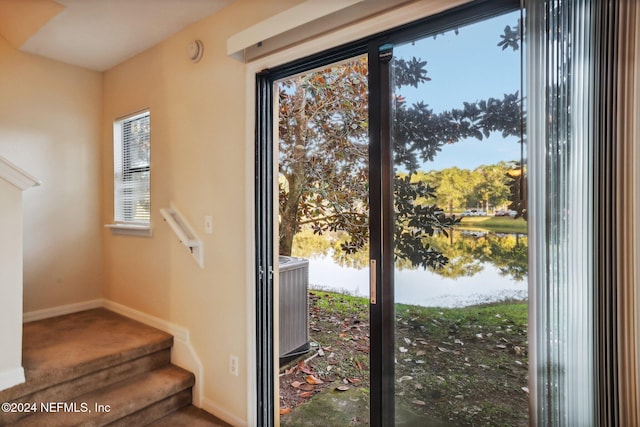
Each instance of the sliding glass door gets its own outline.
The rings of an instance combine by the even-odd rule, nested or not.
[[[372,291],[371,417],[382,425],[500,425],[502,419],[510,425],[528,425],[527,270],[526,201],[521,190],[525,171],[522,132],[520,15],[517,2],[495,2],[462,8],[393,33],[369,44],[371,102],[371,199]]]
[[[358,140],[368,151],[367,176],[360,180],[357,199],[347,189],[333,193],[357,214],[367,211],[368,237],[367,241],[346,239],[331,249],[358,255],[364,301],[356,301],[369,311],[368,335],[362,320],[331,314],[341,329],[336,343],[361,341],[350,367],[369,368],[370,387],[362,387],[362,378],[347,376],[325,388],[299,391],[314,401],[322,395],[339,403],[353,387],[369,394],[363,406],[369,418],[354,415],[349,423],[379,426],[408,425],[633,425],[637,418],[634,320],[629,218],[629,190],[633,79],[634,3],[579,0],[532,0],[527,2],[527,96],[523,92],[523,30],[521,0],[472,1],[465,6],[261,73],[257,78],[256,245],[258,400],[259,426],[273,426],[276,407],[274,360],[278,355],[273,326],[277,324],[275,230],[283,217],[274,205],[278,171],[274,171],[275,126],[293,126],[275,119],[277,81],[353,60],[366,63],[368,119],[353,130],[368,129],[368,141]],[[320,133],[323,125],[342,126],[353,103],[352,94],[342,97],[339,112],[327,114],[307,131]],[[317,180],[314,199],[308,198],[303,210],[304,219],[321,211],[312,208],[313,202],[331,217],[337,213],[324,199],[323,180]],[[336,379],[337,365],[309,373],[307,358],[297,371],[323,381]],[[334,83],[323,77],[306,86],[313,91],[328,91]],[[322,409],[300,425],[328,425]],[[315,343],[316,357],[330,359],[332,346]],[[337,146],[332,155],[346,165],[352,153]],[[308,159],[321,165],[331,156],[318,150]],[[342,305],[353,305],[355,300],[336,297]],[[350,143],[347,125],[339,137]],[[355,86],[345,80],[345,95]],[[302,151],[296,142],[291,152]]]
[[[394,314],[396,425],[528,425],[528,348],[527,223],[519,189],[523,162],[521,115],[521,73],[520,12],[518,10],[394,45],[391,63],[392,117],[391,127],[393,163]]]
[[[371,188],[380,193],[380,240],[374,258],[380,265],[376,289],[377,301],[371,303],[380,316],[379,335],[371,357],[380,356],[379,363],[372,363],[372,386],[378,377],[383,425],[528,425],[528,358],[527,211],[521,188],[525,172],[522,119],[520,11],[507,2],[487,8],[467,9],[387,38],[371,48],[372,79],[380,94],[379,116],[372,116],[372,127],[380,136],[380,186]]]
[[[520,23],[517,0],[475,3],[384,34],[259,74],[258,91],[267,101],[258,117],[272,122],[259,128],[258,164],[264,167],[257,181],[271,192],[279,187],[280,198],[269,192],[258,201],[265,227],[259,232],[278,236],[281,254],[269,253],[275,241],[260,242],[258,292],[268,310],[258,307],[262,376],[274,365],[274,358],[282,355],[272,333],[275,323],[286,329],[278,317],[276,284],[278,255],[314,258],[314,254],[296,243],[334,233],[344,240],[331,246],[330,256],[360,270],[355,297],[364,296],[368,318],[360,319],[320,304],[322,296],[314,289],[310,295],[310,352],[258,385],[287,387],[286,399],[280,396],[281,425],[327,425],[327,417],[301,417],[298,412],[316,405],[315,414],[337,411],[321,402],[343,402],[356,412],[345,413],[352,422],[381,426],[404,425],[478,425],[527,425],[527,235],[521,110]],[[261,425],[269,425],[269,413],[277,411],[278,396],[261,394]],[[354,345],[351,359],[336,364],[337,345]],[[336,341],[328,345],[321,336],[327,326],[321,320],[334,320]],[[353,306],[361,302],[342,296],[331,296],[332,303]],[[272,170],[274,151],[279,144],[279,171]],[[293,195],[305,184],[308,192]],[[365,120],[356,120],[356,113],[364,113]],[[284,292],[281,274],[279,292]],[[277,199],[280,206],[268,205]]]

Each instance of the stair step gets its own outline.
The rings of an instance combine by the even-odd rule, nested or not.
[[[120,427],[145,426],[154,421],[162,418],[173,413],[178,410],[191,404],[192,398],[191,389],[187,389],[143,409],[137,412],[108,425],[108,427]]]
[[[95,372],[46,388],[16,399],[16,402],[34,402],[38,405],[42,402],[65,402],[100,388],[108,386],[140,374],[154,370],[170,364],[170,349],[165,349],[160,351]],[[15,421],[31,414],[27,412],[0,413],[0,426]]]
[[[25,370],[26,382],[0,392],[0,402],[17,401],[38,391],[85,376],[91,373],[122,364],[171,347],[174,338],[169,334],[112,312],[105,309],[100,308],[48,319],[26,323],[23,330],[23,366]]]
[[[148,425],[148,427],[231,427],[231,425],[196,407],[189,405],[162,418]]]
[[[24,427],[63,427],[77,426],[96,427],[114,423],[125,426],[137,425],[146,424],[162,417],[169,413],[189,404],[191,400],[191,388],[195,382],[194,374],[175,366],[171,365],[150,372],[141,374],[93,392],[88,393],[67,401],[62,401],[67,405],[68,412],[64,412],[64,408],[59,409],[63,412],[51,413],[40,412],[24,418],[10,425]],[[70,411],[75,408],[76,412]]]

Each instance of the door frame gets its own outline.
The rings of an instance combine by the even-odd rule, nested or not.
[[[368,47],[362,42],[356,42],[342,48],[333,49],[305,58],[297,60],[276,68],[260,72],[255,75],[256,105],[255,168],[255,244],[256,250],[255,263],[255,274],[256,352],[257,425],[268,427],[275,426],[274,418],[276,397],[275,392],[275,365],[278,361],[275,350],[273,305],[277,300],[274,296],[274,275],[277,270],[275,263],[276,232],[274,219],[277,193],[274,188],[276,182],[277,160],[274,155],[275,150],[274,131],[274,86],[277,81],[287,77],[362,55]]]
[[[273,85],[277,80],[316,68],[365,54],[369,54],[370,128],[370,258],[376,261],[376,277],[380,278],[378,304],[370,304],[371,330],[370,373],[371,377],[371,426],[389,426],[394,424],[394,401],[385,397],[393,394],[395,378],[394,370],[393,245],[393,205],[392,194],[393,166],[391,162],[390,73],[388,64],[378,60],[381,47],[401,43],[441,32],[446,29],[479,21],[520,7],[520,0],[478,0],[413,21],[410,14],[406,16],[406,23],[398,22],[396,26],[382,32],[375,33],[375,26],[371,25],[370,35],[302,58],[286,58],[271,69],[257,61],[248,71],[248,96],[254,95],[256,107],[252,115],[255,122],[255,132],[251,147],[255,153],[253,190],[254,198],[254,242],[255,252],[251,269],[254,278],[249,294],[250,313],[255,313],[248,337],[256,340],[248,348],[255,353],[254,365],[248,356],[249,394],[254,393],[248,403],[255,402],[255,406],[248,409],[250,421],[255,420],[255,424],[267,427],[275,425],[275,367],[273,303],[275,235],[274,222],[274,176],[275,171],[273,121]],[[340,39],[334,35],[334,42]]]

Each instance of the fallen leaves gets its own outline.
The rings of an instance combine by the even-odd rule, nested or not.
[[[289,375],[294,374],[298,372],[300,372],[304,373],[308,375],[314,375],[315,371],[311,367],[307,365],[305,361],[302,361],[297,364],[285,370],[285,375]]]
[[[368,307],[364,307],[361,311],[356,310],[347,315],[340,311],[331,308],[344,302],[341,298],[330,295],[319,295],[310,291],[309,295],[310,309],[309,325],[311,334],[317,343],[314,353],[303,361],[282,369],[280,376],[280,406],[294,408],[323,390],[332,389],[341,392],[357,387],[369,387],[369,362],[370,342],[368,316]],[[321,309],[318,305],[322,299],[323,304]]]
[[[308,375],[305,377],[305,381],[309,384],[313,385],[317,385],[324,384],[324,381],[318,378],[313,375]]]
[[[292,408],[288,407],[281,407],[279,413],[281,414],[279,415],[284,415],[289,414],[292,410]]]
[[[455,420],[463,413],[467,415],[486,413],[484,408],[470,403],[477,398],[492,404],[516,408],[523,401],[526,415],[527,383],[527,346],[526,325],[513,320],[510,314],[502,311],[495,317],[496,311],[490,312],[479,318],[458,314],[452,319],[450,310],[427,318],[410,313],[397,317],[396,330],[395,378],[397,395],[417,412],[443,413]],[[359,388],[369,388],[369,327],[367,317],[356,318],[356,308],[351,315],[341,311],[332,311],[331,307],[317,310],[314,304],[325,297],[310,295],[310,322],[312,338],[318,342],[312,359],[283,369],[280,379],[280,408],[293,408],[321,392],[342,393]],[[334,296],[332,303],[342,303],[341,299]],[[316,385],[313,378],[324,382]],[[518,409],[510,409],[514,414]]]
[[[299,370],[304,373],[310,376],[312,376],[316,373],[315,372],[313,369],[306,365],[302,365]]]
[[[307,383],[298,381],[295,381],[290,384],[292,386],[291,387],[305,391],[309,391],[314,390],[314,384]]]

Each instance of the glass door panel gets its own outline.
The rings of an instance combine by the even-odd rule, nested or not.
[[[487,425],[528,426],[527,267],[527,233],[526,212],[519,188],[524,188],[521,130],[521,60],[518,33],[520,13],[516,11],[395,46],[391,64],[392,116],[394,225],[395,415],[396,425]]]
[[[279,352],[280,426],[334,426],[370,424],[369,403],[370,378],[369,371],[370,333],[369,310],[369,208],[368,66],[366,57],[361,56],[277,80],[278,110],[279,268]]]

